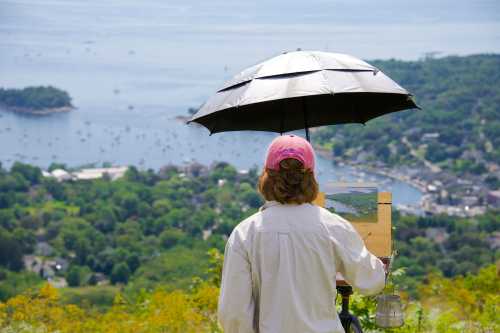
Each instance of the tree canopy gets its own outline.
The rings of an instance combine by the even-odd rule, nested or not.
[[[23,108],[36,110],[65,107],[71,107],[71,98],[68,93],[64,91],[51,86],[39,86],[37,87],[29,87],[21,89],[10,89],[0,88],[0,104],[9,107]]]
[[[324,127],[314,133],[313,137],[318,143],[331,150],[334,156],[356,159],[362,152],[368,159],[382,161],[390,165],[411,164],[417,161],[401,139],[405,137],[415,147],[421,146],[425,157],[445,169],[458,174],[469,173],[476,174],[485,173],[485,164],[489,162],[500,164],[500,85],[500,55],[490,54],[460,57],[454,56],[439,58],[429,58],[417,61],[385,60],[369,61],[411,92],[422,110],[409,110],[395,113],[370,121],[364,126],[355,124]]]

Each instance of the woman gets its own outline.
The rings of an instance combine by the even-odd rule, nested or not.
[[[314,152],[309,142],[297,136],[286,135],[275,138],[269,147],[264,170],[259,180],[259,190],[267,201],[260,211],[241,222],[232,232],[226,245],[218,312],[220,322],[226,333],[255,332],[265,333],[294,332],[344,332],[335,309],[336,287],[336,273],[340,272],[348,283],[361,293],[368,295],[380,292],[384,288],[385,276],[383,263],[367,250],[361,238],[349,222],[325,209],[311,204],[318,194],[318,185],[314,175]]]

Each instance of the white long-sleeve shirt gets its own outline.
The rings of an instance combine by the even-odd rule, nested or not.
[[[226,245],[221,288],[218,307],[218,317],[225,333],[245,333],[250,332],[269,333],[344,332],[335,308],[336,288],[336,273],[340,272],[348,283],[361,293],[367,295],[379,293],[384,288],[385,276],[383,263],[367,250],[361,238],[349,222],[325,209],[311,204],[293,205],[284,205],[274,201],[268,203],[257,213],[244,220],[233,230]]]

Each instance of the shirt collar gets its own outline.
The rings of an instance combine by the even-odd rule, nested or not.
[[[266,201],[263,206],[262,205],[259,209],[259,211],[262,211],[268,208],[276,206],[300,206],[302,205],[290,204],[283,204],[277,201]]]
[[[260,207],[259,211],[262,211],[268,208],[279,205],[283,205],[282,204],[276,201],[266,201],[263,206]]]

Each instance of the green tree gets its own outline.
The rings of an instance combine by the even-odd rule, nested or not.
[[[168,228],[162,232],[160,236],[160,244],[161,244],[163,248],[168,249],[176,245],[182,241],[186,236],[186,235],[182,230],[174,228]]]
[[[72,287],[76,287],[80,286],[81,282],[81,270],[79,266],[73,265],[68,270],[66,274],[66,280],[68,284],[68,286]]]
[[[27,164],[23,164],[19,162],[15,162],[11,169],[11,173],[17,173],[23,176],[23,178],[27,180],[32,184],[38,184],[42,178],[42,174],[40,168],[32,166]]]
[[[172,209],[172,205],[170,201],[166,199],[162,199],[154,201],[153,206],[153,213],[157,218],[166,214]]]
[[[17,227],[19,228],[15,228],[12,234],[13,238],[21,245],[22,251],[24,253],[31,253],[34,251],[34,247],[36,243],[36,236],[34,231],[29,229],[21,228]]]
[[[127,264],[122,262],[117,264],[113,267],[113,269],[110,278],[112,284],[122,283],[126,284],[128,281],[131,274],[131,272]]]
[[[133,274],[137,269],[140,265],[140,259],[139,257],[135,252],[127,257],[127,264],[129,268],[131,273]]]
[[[6,267],[10,270],[18,272],[18,271],[22,270],[23,266],[24,266],[22,258],[23,253],[22,250],[22,244],[15,240],[10,233],[7,232],[0,229],[0,266]]]

